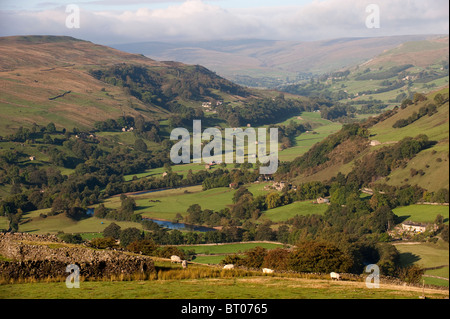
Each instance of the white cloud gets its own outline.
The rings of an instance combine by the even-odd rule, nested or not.
[[[101,10],[94,10],[80,2],[81,12],[81,29],[67,29],[64,23],[67,15],[64,7],[38,11],[0,11],[0,35],[31,34],[65,34],[100,43],[112,43],[157,40],[202,40],[232,38],[251,38],[313,40],[358,36],[372,36],[406,34],[441,33],[448,33],[448,0],[424,0],[377,0],[381,13],[381,29],[366,29],[365,24],[366,14],[365,7],[374,1],[348,0],[315,0],[303,6],[257,7],[242,9],[222,8],[219,0],[213,4],[198,0],[190,0],[157,9],[142,8],[131,10],[112,10],[110,6],[103,6]],[[86,3],[122,4],[122,0],[86,1]],[[166,0],[132,0],[134,4],[163,2]]]

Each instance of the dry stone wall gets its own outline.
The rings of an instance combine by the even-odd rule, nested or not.
[[[7,261],[0,261],[0,275],[3,279],[34,278],[54,278],[67,276],[66,267],[71,264],[75,264],[80,267],[80,275],[87,279],[92,278],[100,278],[115,275],[120,275],[147,274],[155,271],[154,265],[151,258],[144,256],[137,256],[118,251],[97,250],[79,245],[68,245],[60,242],[56,236],[33,235],[21,233],[0,233],[0,253]]]

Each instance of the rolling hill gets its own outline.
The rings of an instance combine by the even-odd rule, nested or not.
[[[371,118],[362,125],[368,129],[366,135],[354,132],[350,133],[352,126],[346,126],[340,131],[330,136],[321,142],[316,144],[307,152],[292,162],[290,176],[295,176],[293,181],[302,182],[322,180],[326,181],[340,172],[345,175],[350,173],[363,174],[361,165],[371,163],[370,159],[388,157],[390,151],[400,147],[408,139],[414,139],[424,133],[428,139],[427,146],[417,150],[416,154],[406,157],[397,157],[399,162],[380,175],[376,173],[377,167],[368,166],[366,173],[370,175],[369,184],[386,184],[395,186],[412,185],[417,185],[429,191],[436,191],[442,188],[448,188],[449,158],[449,142],[448,138],[449,130],[449,116],[448,87],[426,95],[416,95],[423,97],[405,107],[397,108],[380,116]],[[431,104],[436,106],[433,112],[423,113]],[[398,127],[398,123],[402,122],[409,119],[407,126]],[[435,97],[438,95],[446,97],[442,100]]]
[[[30,127],[33,123],[42,124],[53,122],[57,127],[91,129],[96,121],[115,119],[125,114],[131,116],[141,115],[147,120],[167,119],[171,111],[167,104],[176,104],[201,107],[201,101],[214,99],[231,100],[238,104],[252,96],[250,92],[200,66],[190,66],[175,62],[159,62],[140,55],[126,53],[107,47],[69,37],[53,36],[17,36],[0,38],[0,106],[2,113],[0,120],[0,134],[10,133],[21,126]],[[146,100],[137,93],[142,90],[140,79],[133,77],[145,73],[149,73],[146,79],[151,84],[152,96]],[[118,78],[118,70],[122,71],[123,80]],[[111,77],[117,77],[112,83]],[[193,87],[186,87],[190,82]],[[150,90],[149,85],[143,89]]]
[[[316,75],[330,72],[360,64],[365,62],[388,50],[392,49],[408,41],[420,41],[431,37],[422,35],[400,36],[369,38],[347,38],[306,42],[260,40],[232,40],[196,42],[167,43],[157,42],[134,43],[110,45],[113,47],[127,52],[138,53],[160,60],[173,60],[191,64],[202,64],[224,77],[243,85],[273,87],[286,81],[291,82],[312,74]]]

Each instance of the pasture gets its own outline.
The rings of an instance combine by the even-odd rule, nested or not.
[[[295,144],[291,147],[281,151],[279,151],[279,161],[291,161],[297,157],[305,153],[315,144],[321,141],[329,135],[339,131],[342,126],[340,123],[333,122],[321,118],[320,112],[302,112],[300,116],[296,116],[291,118],[286,121],[278,124],[288,125],[291,120],[297,123],[304,124],[309,123],[315,133],[310,132],[301,134],[295,138]]]
[[[245,243],[216,244],[198,245],[181,245],[176,247],[185,250],[194,250],[198,254],[205,254],[209,255],[220,254],[227,254],[242,253],[250,249],[257,247],[261,247],[267,249],[281,248],[285,245],[279,243],[257,242],[247,242]]]
[[[394,208],[393,211],[400,219],[410,221],[424,223],[433,223],[438,213],[444,217],[444,222],[448,225],[449,217],[449,206],[437,205],[427,205],[413,204],[413,205],[398,207]]]
[[[342,281],[275,276],[252,275],[254,276],[245,276],[217,278],[183,279],[174,280],[170,279],[164,279],[140,281],[114,281],[80,282],[80,289],[68,289],[64,282],[14,284],[2,285],[0,292],[0,299],[147,299],[285,299],[418,299],[422,294],[422,288],[387,285],[382,285],[377,289],[368,289],[364,282]],[[425,289],[425,295],[429,298],[448,298],[448,290]]]
[[[278,222],[285,221],[298,215],[309,215],[316,214],[320,215],[324,214],[328,207],[328,205],[324,204],[314,204],[312,200],[305,201],[299,201],[286,205],[271,209],[263,212],[261,219],[268,219],[274,222]]]
[[[444,266],[444,267],[438,269],[428,270],[425,271],[425,275],[430,275],[449,278],[449,244],[442,241],[437,242],[436,244],[430,243],[421,243],[417,242],[409,243],[399,243],[394,245],[400,253],[400,262],[402,266],[418,265],[422,268],[430,268]],[[427,277],[424,277],[425,283],[448,286],[450,281]]]

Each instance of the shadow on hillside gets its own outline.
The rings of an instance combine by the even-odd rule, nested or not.
[[[416,262],[422,259],[421,258],[421,257],[410,252],[400,253],[400,262],[402,266],[411,266]]]
[[[403,216],[398,216],[395,218],[395,222],[396,224],[400,224],[412,216],[410,215],[401,215]]]

